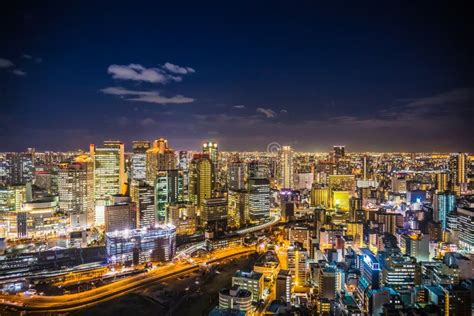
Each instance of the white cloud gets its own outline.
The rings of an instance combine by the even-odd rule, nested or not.
[[[19,69],[16,69],[12,71],[13,73],[14,74],[18,76],[26,76],[26,72]]]
[[[260,113],[264,115],[268,118],[273,118],[277,116],[277,113],[271,109],[269,108],[262,108],[260,107],[256,109],[257,114],[258,113]]]
[[[281,112],[279,113],[284,113],[285,114],[289,112],[285,109],[283,109],[279,111]]]
[[[141,120],[140,124],[143,126],[148,126],[156,124],[156,121],[154,119],[150,118],[146,118],[142,120]]]
[[[113,64],[108,67],[108,73],[111,74],[114,79],[141,81],[153,83],[167,83],[171,78],[165,74],[158,68],[146,68],[139,64],[119,65]]]
[[[15,64],[11,61],[7,59],[1,58],[0,59],[0,68],[7,68],[15,66],[13,65]]]
[[[233,108],[240,109],[246,108],[245,107],[245,105],[234,105]]]
[[[172,97],[166,97],[159,94],[159,92],[153,91],[142,91],[130,90],[120,87],[110,87],[100,90],[106,94],[115,95],[123,97],[129,101],[138,101],[150,103],[163,104],[180,104],[191,103],[195,101],[193,98],[187,97],[181,95],[177,95]]]
[[[173,73],[184,75],[184,74],[195,73],[195,71],[193,68],[187,67],[183,67],[167,62],[163,65],[163,68]]]
[[[27,54],[23,54],[22,57],[26,59],[30,59],[29,60],[33,59],[33,57],[31,55]]]

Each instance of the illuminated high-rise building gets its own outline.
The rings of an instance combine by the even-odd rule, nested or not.
[[[105,206],[105,230],[107,233],[110,232],[130,230],[136,229],[137,221],[136,207],[135,203],[131,202],[129,198],[121,195],[117,195],[112,197],[112,205]]]
[[[451,156],[449,161],[450,181],[450,186],[452,191],[459,195],[460,195],[461,191],[465,189],[465,186],[467,182],[466,161],[466,153],[457,153],[452,155]]]
[[[270,213],[270,184],[268,179],[250,178],[248,185],[249,189],[248,192],[249,214],[249,218],[251,222],[257,222],[269,217]]]
[[[241,190],[228,190],[228,227],[238,228],[242,225],[246,224],[249,220],[249,212],[248,205],[249,207],[248,195],[247,191]]]
[[[189,165],[189,155],[187,151],[179,151],[179,160],[178,165],[179,169],[184,171],[188,171]]]
[[[207,155],[201,154],[195,154],[190,164],[189,177],[189,201],[200,208],[205,199],[212,197],[213,183],[213,166],[211,161]]]
[[[137,224],[138,228],[146,228],[154,226],[156,221],[155,214],[155,190],[153,186],[144,181],[140,181],[138,182],[133,182],[130,188],[131,201],[135,203],[137,208]]]
[[[163,171],[172,170],[176,169],[176,159],[174,150],[168,147],[168,143],[166,139],[161,138],[153,142],[153,147],[146,151],[146,181],[154,182],[159,171]]]
[[[218,168],[219,152],[217,143],[215,143],[210,141],[208,142],[203,143],[202,148],[202,153],[207,154],[213,165],[215,172],[217,172]]]
[[[280,170],[281,184],[281,188],[292,189],[293,187],[293,151],[291,146],[282,146],[280,152]]]
[[[26,202],[26,189],[25,185],[11,185],[4,187],[0,187],[0,213],[18,212],[22,209],[22,204]]]
[[[201,209],[201,224],[211,230],[217,232],[225,230],[227,226],[227,202],[226,198],[208,198],[203,201]]]
[[[7,179],[6,184],[25,184],[33,181],[34,173],[34,157],[32,153],[8,153],[6,156],[6,170],[7,172],[6,177]]]
[[[158,172],[155,183],[155,202],[156,218],[159,223],[166,223],[168,218],[167,213],[167,207],[171,204],[179,203],[183,201],[183,176],[182,171],[176,170],[167,170]]]
[[[336,146],[333,146],[334,153],[333,151],[335,162],[337,163],[340,159],[345,157],[345,146],[343,145],[335,145]]]
[[[194,205],[186,204],[174,204],[168,206],[168,224],[173,224],[176,228],[176,233],[179,235],[192,235],[196,233],[197,219],[196,208]]]
[[[245,189],[245,176],[246,172],[245,167],[245,163],[241,162],[232,162],[229,167],[229,182],[228,180],[230,190],[241,190]]]
[[[131,158],[131,174],[130,176],[132,180],[138,181],[146,179],[146,152],[150,147],[150,141],[133,141],[132,145],[133,151]]]
[[[308,256],[308,251],[305,249],[297,245],[293,245],[287,248],[287,267],[291,274],[293,281],[296,286],[304,286],[306,281],[306,263]]]
[[[447,216],[452,212],[456,210],[456,199],[455,195],[449,192],[443,192],[441,193],[437,193],[433,195],[433,220],[436,222],[441,223],[442,230],[446,230],[447,226]]]
[[[249,163],[248,164],[248,178],[252,178],[267,179],[269,178],[269,169],[268,165],[264,162],[255,160]]]
[[[108,200],[112,195],[124,193],[126,191],[125,182],[125,170],[124,147],[123,143],[115,141],[105,141],[102,147],[97,147],[93,144],[90,145],[90,156],[94,165],[94,182],[95,200]]]
[[[59,209],[67,214],[77,216],[80,220],[81,224],[85,226],[92,226],[94,222],[94,172],[92,159],[86,155],[82,155],[77,157],[73,163],[60,165],[58,172],[58,187]]]
[[[446,172],[438,172],[440,173],[436,173],[436,188],[437,192],[445,192],[447,189],[448,191],[448,173]]]

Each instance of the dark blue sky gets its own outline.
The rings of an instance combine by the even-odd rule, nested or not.
[[[91,2],[22,2],[18,6],[2,10],[0,44],[0,151],[22,150],[26,147],[57,150],[84,148],[91,142],[98,143],[105,139],[119,139],[128,143],[133,140],[166,137],[175,149],[196,149],[204,139],[216,140],[224,150],[264,150],[270,141],[293,145],[297,150],[328,150],[332,144],[345,144],[349,151],[364,150],[453,151],[473,149],[473,50],[467,10],[459,3],[444,7],[433,2],[401,5],[395,2],[391,5],[372,2],[330,6],[308,1],[192,2]]]

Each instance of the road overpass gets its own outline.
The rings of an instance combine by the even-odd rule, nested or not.
[[[57,296],[39,296],[35,295],[31,297],[24,296],[20,297],[16,296],[3,296],[4,301],[3,305],[11,307],[18,311],[25,311],[29,313],[69,312],[93,306],[122,296],[134,291],[142,289],[154,282],[189,273],[198,269],[202,263],[211,264],[229,258],[253,253],[256,249],[241,246],[218,251],[213,254],[211,258],[201,262],[197,260],[193,263],[181,262],[160,267],[147,273],[121,280],[87,291],[79,293]]]

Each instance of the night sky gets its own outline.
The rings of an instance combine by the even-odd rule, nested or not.
[[[131,140],[166,138],[174,149],[197,149],[203,140],[216,140],[223,150],[264,150],[270,142],[291,145],[297,150],[328,151],[333,144],[345,144],[348,151],[474,151],[473,53],[470,11],[460,3],[410,2],[350,2],[355,6],[318,4],[314,2],[284,1],[215,2],[141,1],[116,2],[108,1],[13,1],[18,7],[2,6],[0,17],[0,151],[20,151],[28,147],[46,150],[86,149],[89,143],[99,143],[107,138],[125,141],[129,149]]]

